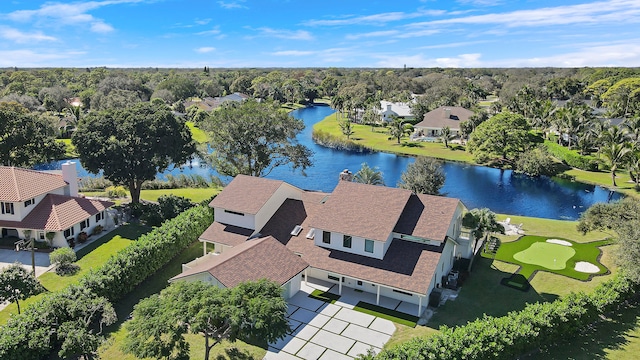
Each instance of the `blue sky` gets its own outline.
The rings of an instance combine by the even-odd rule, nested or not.
[[[599,66],[640,66],[640,0],[600,0],[530,1],[496,0],[421,1],[399,0],[392,1],[326,0],[321,1],[269,0],[113,0],[76,1],[2,0],[0,4],[0,67],[204,67],[403,67],[499,67],[549,66],[566,67]]]

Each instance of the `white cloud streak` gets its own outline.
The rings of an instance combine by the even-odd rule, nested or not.
[[[383,25],[387,23],[427,16],[438,16],[446,14],[446,11],[442,10],[420,10],[412,13],[398,12],[391,12],[368,15],[357,16],[355,15],[348,15],[338,19],[314,20],[310,20],[303,22],[304,25],[311,26],[335,26],[358,25]]]
[[[242,0],[237,0],[235,1],[231,1],[227,2],[223,1],[218,1],[219,6],[224,9],[248,9],[248,7],[242,4],[246,1]]]
[[[30,33],[26,33],[14,28],[8,27],[0,27],[0,37],[17,43],[41,42],[42,41],[57,41],[58,39],[52,36],[46,35],[39,31]]]
[[[266,27],[261,28],[255,29],[259,32],[258,37],[268,37],[284,39],[293,40],[313,40],[313,36],[308,31],[300,30],[291,30],[275,29]],[[248,38],[252,38],[255,36],[251,36]]]
[[[214,47],[202,47],[194,49],[195,52],[203,54],[212,52],[216,50]]]

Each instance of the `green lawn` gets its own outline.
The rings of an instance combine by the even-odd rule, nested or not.
[[[143,190],[141,190],[141,199],[152,201],[157,201],[160,196],[174,194],[172,195],[181,196],[191,200],[192,202],[197,203],[210,198],[214,195],[218,194],[222,189],[220,188],[180,188],[176,189]],[[105,193],[99,192],[82,192],[86,196],[96,196],[98,197],[105,196]]]
[[[180,273],[182,264],[190,261],[202,255],[203,248],[201,242],[196,242],[177,256],[168,264],[141,284],[133,291],[115,305],[119,321],[108,329],[110,333],[107,341],[99,350],[99,356],[103,359],[134,360],[138,358],[128,354],[124,354],[120,348],[123,340],[128,334],[122,325],[124,320],[133,310],[133,306],[143,298],[158,293],[168,285],[168,279]],[[210,359],[262,359],[266,353],[265,344],[261,347],[238,341],[234,343],[225,341],[213,347]],[[204,359],[204,338],[200,335],[189,334],[185,337],[190,345],[190,359]]]
[[[379,151],[408,155],[415,155],[428,156],[446,160],[472,163],[472,155],[466,152],[463,147],[457,146],[455,148],[446,148],[443,143],[413,142],[404,137],[399,145],[396,139],[389,139],[386,127],[377,127],[373,128],[370,126],[358,124],[352,124],[355,133],[350,137],[354,142]],[[346,139],[340,130],[338,121],[344,119],[344,117],[338,117],[338,113],[334,113],[314,125],[314,130],[321,130],[330,134]]]
[[[601,253],[600,246],[609,245],[611,241],[605,240],[583,243],[578,243],[565,238],[527,235],[516,241],[503,243],[498,249],[495,259],[521,266],[518,273],[530,280],[535,271],[547,271],[585,281],[594,275],[574,270],[576,262],[588,262],[596,266],[600,269],[596,274],[604,274],[608,271],[606,267],[599,263],[598,258]],[[557,239],[569,242],[572,246],[566,246],[547,242],[548,239]],[[483,254],[482,256],[491,257],[493,256]]]
[[[397,324],[400,324],[409,327],[414,328],[416,324],[419,319],[418,317],[401,312],[383,307],[368,303],[360,301],[356,305],[353,309],[357,311],[376,316],[385,319],[389,320]]]
[[[186,124],[189,128],[191,132],[193,140],[200,144],[209,142],[209,137],[206,132],[197,127],[193,122],[187,120]]]
[[[316,289],[310,295],[309,293],[309,297],[322,301],[329,303],[335,303],[340,297],[340,295],[335,294],[328,292],[324,292],[320,290]]]
[[[59,276],[53,271],[41,275],[38,279],[45,288],[49,291],[58,291],[78,281],[79,278],[91,270],[101,266],[113,255],[127,246],[141,235],[147,232],[150,228],[129,224],[120,227],[100,238],[77,252],[78,259],[76,263],[81,269],[74,275],[70,276]],[[12,303],[0,312],[0,324],[4,324],[8,319],[11,314],[17,313],[16,303]],[[21,303],[21,309],[35,302],[43,296],[42,294],[27,299]]]
[[[64,158],[74,158],[78,157],[75,147],[71,142],[71,139],[56,139],[56,141],[57,141],[64,144],[65,148],[65,153]]]

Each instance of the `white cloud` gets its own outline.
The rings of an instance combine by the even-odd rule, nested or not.
[[[14,28],[8,27],[0,27],[0,38],[2,38],[13,41],[17,43],[39,42],[42,41],[57,41],[58,39],[52,36],[46,35],[39,31],[30,33],[26,33]]]
[[[398,30],[389,30],[385,31],[378,31],[365,33],[355,34],[349,34],[345,36],[347,39],[352,40],[357,40],[362,38],[379,37],[390,37],[398,34]]]
[[[339,19],[317,20],[309,20],[303,23],[304,25],[311,26],[338,26],[362,24],[375,25],[383,25],[390,22],[426,16],[438,16],[446,14],[446,11],[442,10],[420,10],[413,13],[395,12],[391,12],[368,15],[363,15],[359,16],[353,15],[348,15]]]
[[[285,51],[279,51],[271,53],[271,55],[276,56],[307,56],[312,55],[318,53],[314,51],[309,51],[291,50],[287,50]]]
[[[491,42],[487,40],[484,40],[480,41],[458,42],[439,44],[430,45],[419,47],[419,49],[433,49],[452,48],[460,47],[479,44]]]
[[[197,52],[198,53],[208,53],[212,52],[216,50],[214,47],[199,47],[201,48],[197,48],[193,50]]]
[[[409,55],[379,56],[383,59],[378,62],[377,66],[382,67],[389,67],[396,68],[403,67],[405,64],[410,67],[478,67],[482,66],[480,61],[481,54],[477,53],[471,54],[461,54],[455,57],[448,57],[426,58],[423,54]]]
[[[291,30],[276,29],[265,27],[260,28],[256,29],[260,33],[256,36],[265,37],[269,37],[285,39],[292,40],[312,40],[313,36],[308,31],[300,30],[295,31]],[[249,38],[253,38],[250,35]]]
[[[83,52],[73,51],[49,53],[43,53],[28,49],[24,49],[22,50],[18,50],[0,51],[0,67],[11,67],[15,66],[24,67],[29,67],[52,66],[53,62],[57,60],[66,60],[59,64],[68,64],[67,59],[76,59],[80,56],[86,54]]]
[[[222,8],[227,9],[239,9],[243,8],[244,9],[248,9],[248,7],[242,4],[246,1],[244,0],[234,0],[236,1],[231,1],[227,2],[223,1],[218,1],[218,3]]]
[[[206,19],[199,19],[195,20],[195,23],[198,25],[205,25],[209,23],[213,19],[208,18]]]
[[[195,35],[219,35],[221,32],[221,30],[217,27],[210,30],[203,31],[195,33],[197,34]]]
[[[103,33],[113,31],[112,27],[104,22],[102,19],[96,18],[87,12],[106,6],[133,3],[139,3],[145,0],[107,0],[103,1],[95,1],[68,3],[62,3],[48,2],[42,5],[39,9],[33,10],[18,10],[7,14],[7,18],[13,21],[20,22],[34,22],[44,25],[62,25],[71,26],[88,25],[92,32]]]

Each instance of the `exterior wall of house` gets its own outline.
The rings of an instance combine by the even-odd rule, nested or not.
[[[352,236],[351,248],[347,248],[343,246],[343,237],[345,234],[335,232],[331,232],[331,238],[329,244],[323,242],[323,231],[320,229],[315,229],[314,244],[321,247],[333,249],[369,257],[380,259],[384,258],[384,254],[389,245],[390,240],[385,243],[383,242],[373,240],[374,246],[373,253],[365,252],[365,243],[366,239],[361,237]]]
[[[39,203],[47,194],[42,194],[28,200],[33,200],[33,204],[26,206],[24,205],[26,201],[22,202],[13,202],[14,214],[0,214],[0,220],[17,221],[22,221]],[[66,186],[54,190],[48,193],[64,195],[65,190]]]
[[[283,297],[288,300],[290,298],[294,296],[301,288],[302,277],[302,273],[299,273],[294,277],[286,283],[282,285],[283,293]]]
[[[186,281],[190,282],[199,281],[221,288],[225,288],[225,286],[209,273],[207,272],[202,272],[204,273],[199,273],[187,276],[180,279],[174,281]]]
[[[300,200],[303,192],[295,187],[284,182],[257,213],[255,217],[255,226],[253,229],[257,230],[262,229],[280,207],[287,198]]]
[[[206,249],[208,253],[209,252],[213,249],[215,253],[221,254],[225,251],[231,248],[232,248],[232,246],[226,245],[219,243],[199,240],[204,243],[203,244],[203,248],[206,244]]]
[[[214,208],[214,214],[216,221],[225,224],[238,226],[244,228],[255,230],[255,215],[249,214],[244,214],[242,215],[225,211],[225,209],[221,208]]]

